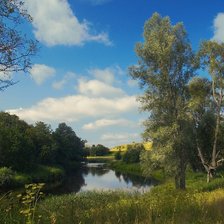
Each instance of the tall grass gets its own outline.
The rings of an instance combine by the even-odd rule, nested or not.
[[[201,224],[220,224],[224,223],[224,189],[217,189],[211,192],[198,192],[198,190],[178,191],[170,184],[154,187],[150,192],[143,194],[118,191],[92,192],[83,192],[78,194],[74,194],[48,197],[39,203],[35,211],[36,217],[36,223],[41,219],[38,223],[79,224],[138,224]],[[11,206],[11,211],[9,200],[2,199],[0,205],[0,223],[26,223],[19,211],[20,207],[18,199],[15,206]]]

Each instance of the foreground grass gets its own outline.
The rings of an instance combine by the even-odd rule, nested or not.
[[[118,191],[96,192],[86,192],[78,194],[73,194],[55,197],[49,197],[39,203],[36,209],[35,214],[36,224],[40,218],[39,223],[78,224],[102,224],[106,223],[111,224],[115,224],[119,223],[126,224],[161,224],[159,223],[176,224],[220,224],[224,223],[224,189],[217,189],[211,192],[201,192],[189,190],[184,192],[175,190],[170,184],[157,187],[150,192],[144,194],[130,193]],[[2,198],[0,208],[0,223],[25,223],[25,219],[19,212],[20,208],[18,205],[8,210],[7,205],[5,208]]]

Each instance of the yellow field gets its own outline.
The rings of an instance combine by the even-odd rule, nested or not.
[[[151,150],[152,146],[153,143],[151,142],[145,142],[143,143],[135,143],[125,144],[118,146],[116,146],[110,149],[111,152],[115,152],[119,151],[124,152],[122,151],[127,151],[128,148],[135,145],[137,146],[138,145],[143,145],[146,151],[147,150]]]

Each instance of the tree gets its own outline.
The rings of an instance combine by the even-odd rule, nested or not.
[[[134,145],[129,145],[127,150],[124,154],[122,160],[127,163],[139,163],[140,161],[140,155],[143,151],[144,153],[144,148],[143,144],[132,144]]]
[[[89,149],[91,157],[92,156],[104,156],[109,154],[109,148],[105,147],[104,145],[98,144],[96,146],[94,145]]]
[[[69,169],[73,168],[73,164],[75,166],[76,164],[82,160],[83,154],[83,150],[85,142],[85,141],[78,137],[71,127],[68,126],[64,123],[60,123],[53,134],[54,140],[56,144],[56,162],[62,166],[67,169]]]
[[[0,89],[1,91],[16,83],[11,79],[11,74],[14,72],[18,72],[20,71],[27,72],[31,65],[31,58],[36,52],[37,46],[37,42],[31,39],[27,38],[27,36],[22,32],[21,28],[21,24],[26,20],[31,21],[31,17],[23,7],[24,2],[19,0],[1,0],[0,9],[0,76]]]
[[[53,139],[51,127],[43,122],[37,122],[34,127],[31,128],[28,133],[34,144],[35,148],[35,156],[38,163],[45,164],[51,164],[55,163],[55,157],[56,155],[54,139]]]
[[[144,30],[144,42],[136,44],[136,52],[139,58],[138,65],[130,67],[130,75],[135,79],[139,80],[141,86],[145,91],[143,96],[139,98],[142,105],[142,110],[149,112],[149,117],[145,124],[146,129],[143,135],[145,139],[153,139],[153,148],[152,152],[144,152],[142,161],[145,165],[152,168],[158,165],[158,164],[175,177],[176,188],[185,189],[185,172],[189,154],[192,148],[190,140],[191,127],[186,115],[186,107],[189,93],[186,86],[189,81],[194,75],[195,68],[192,65],[194,60],[194,56],[192,50],[182,23],[178,23],[172,26],[168,17],[162,18],[157,12],[145,23]],[[150,162],[144,158],[149,158],[147,154],[150,154]]]
[[[214,107],[215,123],[214,128],[211,129],[214,134],[212,142],[212,145],[210,149],[210,155],[206,158],[200,145],[197,140],[197,148],[200,159],[207,173],[207,183],[212,178],[217,168],[224,162],[224,157],[223,159],[224,153],[220,150],[218,150],[218,142],[220,137],[220,126],[223,119],[222,115],[223,111],[224,84],[224,44],[222,43],[220,44],[216,42],[212,41],[204,41],[201,45],[198,55],[199,56],[202,67],[208,70],[211,77],[212,87],[212,100],[213,98],[212,106]],[[197,128],[197,119],[195,122]]]
[[[19,119],[17,116],[8,114],[8,113],[1,112],[0,115],[0,166],[12,167],[13,169],[21,171],[22,170],[27,170],[33,167],[35,161],[34,154],[34,146],[32,141],[27,134],[31,127],[25,122]]]

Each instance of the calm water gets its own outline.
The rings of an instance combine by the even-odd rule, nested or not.
[[[137,176],[128,174],[123,174],[119,172],[116,172],[110,169],[103,167],[103,164],[95,163],[89,163],[71,176],[70,176],[66,182],[56,189],[51,193],[58,194],[68,193],[75,192],[81,192],[91,190],[96,190],[100,191],[105,190],[112,190],[119,189],[123,190],[134,191],[145,192],[155,185],[155,182],[152,180]]]

